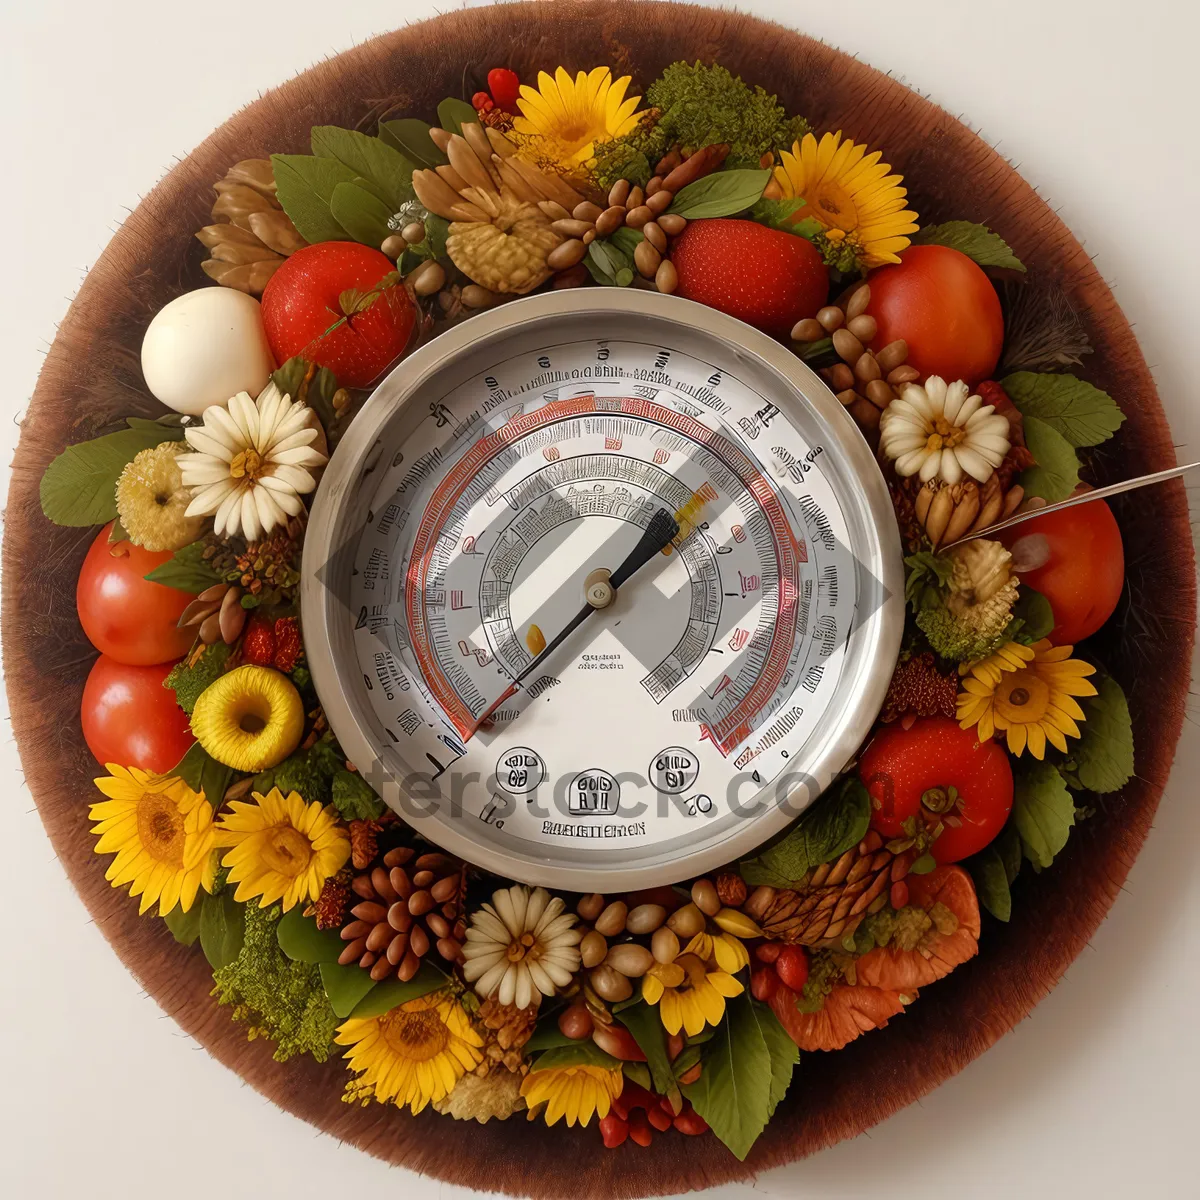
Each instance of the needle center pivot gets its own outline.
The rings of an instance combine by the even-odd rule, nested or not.
[[[589,573],[585,580],[585,600],[594,609],[602,609],[608,607],[614,599],[616,594],[615,590],[609,581],[611,573],[607,568],[599,568]]]

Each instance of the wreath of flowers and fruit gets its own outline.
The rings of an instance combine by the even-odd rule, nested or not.
[[[925,988],[977,953],[984,910],[1006,922],[1018,873],[1049,868],[1077,824],[1134,772],[1130,716],[1122,690],[1083,645],[1113,613],[1123,586],[1122,538],[1105,502],[1091,502],[942,550],[1016,511],[1074,494],[1093,447],[1117,434],[1123,415],[1108,395],[1070,372],[1090,350],[1084,327],[1061,290],[1033,281],[999,234],[962,219],[921,226],[883,152],[818,129],[717,65],[674,63],[638,97],[604,65],[572,77],[561,67],[528,83],[497,67],[471,101],[444,100],[434,124],[388,113],[369,130],[313,127],[310,154],[236,161],[216,184],[211,222],[197,232],[210,285],[183,294],[154,315],[141,344],[145,386],[171,411],[68,448],[43,475],[43,512],[59,525],[102,525],[78,575],[78,619],[100,654],[83,690],[82,733],[105,772],[90,816],[108,878],[212,964],[215,998],[278,1058],[343,1054],[350,1073],[344,1099],[485,1121],[514,1117],[598,1128],[605,1146],[711,1131],[743,1159],[790,1086],[800,1051],[834,1051],[903,1013]],[[627,895],[557,895],[490,876],[422,841],[384,805],[337,745],[307,671],[297,595],[307,510],[328,457],[372,388],[413,345],[516,295],[583,286],[656,288],[713,306],[777,337],[822,375],[878,455],[908,553],[906,636],[877,725],[853,766],[781,839],[711,878]]]

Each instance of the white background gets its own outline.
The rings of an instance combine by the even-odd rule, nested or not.
[[[1114,911],[1084,955],[1031,1018],[957,1078],[861,1139],[722,1195],[941,1197],[1195,1195],[1198,953],[1200,811],[1194,796],[1200,744],[1191,721],[1156,826]],[[1135,325],[1184,456],[1200,457],[1200,416],[1194,367],[1200,185],[1194,57],[1200,25],[1191,0],[972,0],[844,0],[820,5],[760,0],[738,6],[805,30],[897,76],[969,122],[1013,160],[1083,240]],[[462,1196],[464,1192],[390,1168],[284,1115],[212,1060],[144,995],[91,924],[45,840],[7,731],[0,738],[3,852],[0,863],[0,1193],[15,1198],[73,1196],[261,1199],[328,1194]],[[82,277],[126,214],[169,166],[260,90],[397,23],[435,14],[426,0],[240,0],[233,4],[147,0],[0,0],[0,107],[6,126],[0,199],[0,345],[3,349],[2,429],[7,459],[45,351]]]

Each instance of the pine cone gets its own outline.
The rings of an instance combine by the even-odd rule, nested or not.
[[[485,1043],[483,1060],[475,1070],[476,1075],[485,1076],[495,1067],[502,1066],[511,1072],[521,1071],[524,1058],[524,1047],[534,1032],[539,1008],[534,1004],[522,1009],[512,1005],[502,1005],[494,997],[482,1002],[476,1017]]]
[[[916,855],[909,849],[897,855],[886,847],[878,833],[871,831],[864,840],[833,862],[816,867],[793,889],[756,888],[742,910],[759,924],[768,939],[813,947],[836,945],[854,931],[867,914],[879,911],[888,902],[890,886],[907,876]]]
[[[366,871],[378,854],[378,834],[383,831],[379,822],[372,820],[353,820],[348,824],[351,844],[351,857],[352,865],[356,871]]]
[[[405,982],[416,974],[423,958],[433,947],[446,962],[459,962],[466,929],[461,911],[465,888],[465,867],[462,861],[439,852],[423,853],[408,865],[416,852],[411,847],[400,846],[387,851],[374,867],[355,876],[350,885],[359,902],[351,910],[352,921],[344,926],[340,935],[348,944],[338,960],[343,966],[355,962],[378,980],[394,976]]]
[[[220,284],[260,296],[270,278],[286,256],[307,245],[276,199],[272,167],[269,160],[250,159],[235,163],[215,186],[219,196],[212,210],[213,224],[203,227],[195,236],[212,254],[201,265],[204,272]]]
[[[319,930],[339,929],[345,921],[353,895],[351,888],[352,871],[344,869],[326,880],[317,900],[310,910],[315,919]],[[305,915],[310,915],[307,909]]]

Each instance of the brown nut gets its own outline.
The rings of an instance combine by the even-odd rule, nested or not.
[[[854,388],[855,381],[853,372],[849,366],[843,363],[838,363],[829,369],[829,377],[831,386],[835,393]]]
[[[908,352],[907,342],[903,339],[896,339],[886,345],[876,353],[876,358],[882,371],[886,374],[905,362]]]
[[[849,407],[855,403],[860,397],[853,387],[837,392],[836,397],[843,406]]]
[[[833,332],[832,337],[834,349],[845,362],[852,364],[857,362],[864,352],[864,347],[857,337],[845,329],[838,329]]]
[[[661,254],[649,240],[642,240],[634,249],[634,263],[638,271],[644,278],[653,279],[662,260]]]
[[[568,238],[581,238],[586,233],[593,230],[594,222],[580,220],[573,218],[567,218],[554,221],[551,226],[554,231]]]
[[[627,977],[606,964],[602,964],[591,970],[588,979],[592,988],[600,998],[611,1003],[617,1003],[632,996],[633,985]]]
[[[626,209],[620,205],[614,205],[604,210],[595,220],[595,227],[597,235],[604,237],[609,236],[624,224]]]
[[[572,212],[557,202],[552,200],[543,200],[538,202],[539,206],[542,210],[552,221],[562,219],[569,219]]]
[[[661,254],[666,252],[668,243],[667,236],[655,221],[649,221],[642,228],[643,237],[653,245]]]
[[[864,351],[855,363],[854,368],[854,373],[857,379],[864,384],[880,378],[881,372],[878,364],[873,354],[869,351]]]
[[[548,254],[546,258],[547,266],[556,271],[568,269],[580,263],[587,253],[587,247],[578,237],[564,242]]]
[[[686,219],[679,214],[665,213],[657,218],[657,223],[669,237],[675,237],[682,233],[687,223]]]
[[[704,913],[693,903],[689,903],[679,909],[668,918],[667,924],[670,929],[677,934],[682,941],[687,941],[705,929],[706,923]]]
[[[401,235],[409,245],[416,245],[423,241],[426,235],[426,230],[424,224],[418,221],[414,221],[405,225],[401,231]]]
[[[381,243],[380,250],[388,257],[395,261],[403,254],[408,247],[407,241],[400,234],[391,234]]]
[[[630,195],[631,185],[629,181],[624,179],[620,179],[615,182],[610,190],[608,197],[608,202],[610,206],[625,205]]]
[[[645,204],[628,210],[625,217],[625,223],[629,228],[639,229],[654,217],[652,210]]]
[[[612,937],[621,933],[625,927],[628,910],[627,904],[622,901],[614,901],[604,909],[594,923],[595,930],[607,937]]]
[[[647,197],[645,204],[654,214],[659,214],[665,211],[671,204],[674,198],[672,193],[664,188]]]
[[[583,896],[577,904],[576,911],[580,918],[587,922],[594,922],[603,910],[605,906],[605,899],[603,895],[598,893],[591,893]]]
[[[891,386],[882,379],[875,379],[866,384],[865,390],[866,398],[882,410],[890,404],[895,395]]]
[[[446,281],[445,271],[440,264],[433,260],[427,260],[416,268],[409,274],[408,280],[417,296],[430,296],[441,290]]]
[[[636,935],[643,935],[651,933],[659,928],[666,919],[667,911],[663,905],[648,903],[636,907],[629,911],[626,921],[626,930],[630,933]]]
[[[659,191],[662,187],[662,176],[658,175],[654,175],[647,183],[645,189],[645,194],[648,199]]]
[[[600,206],[584,199],[572,211],[572,217],[577,220],[594,223],[604,210]]]
[[[876,336],[878,329],[876,319],[866,314],[861,314],[847,321],[846,328],[865,344],[871,342]]]
[[[637,943],[630,942],[621,944],[610,948],[604,962],[608,966],[629,978],[642,978],[655,961],[649,949]]]
[[[199,637],[204,644],[209,645],[216,643],[221,637],[219,613],[214,612],[202,621],[199,628]]]
[[[793,327],[790,335],[792,340],[807,343],[815,342],[826,336],[826,329],[815,318],[808,318],[798,321]]]
[[[645,201],[645,194],[642,188],[634,185],[631,189],[625,203],[626,207],[631,210],[643,205]]]
[[[590,278],[590,273],[582,262],[575,266],[557,274],[553,277],[552,286],[554,290],[558,290],[583,286]]]
[[[240,587],[234,586],[229,588],[225,595],[218,615],[220,632],[223,641],[230,645],[241,635],[247,619],[247,611],[240,603],[242,591]]]
[[[660,293],[667,294],[673,293],[678,285],[678,275],[676,267],[669,259],[663,259],[655,275],[655,286]]]
[[[869,285],[864,282],[857,287],[846,299],[844,307],[847,321],[852,320],[864,312],[870,301],[871,293]]]
[[[670,171],[663,180],[663,187],[675,194],[687,185],[715,170],[726,158],[730,149],[729,144],[715,144],[704,148],[693,154]]]
[[[920,372],[915,368],[906,364],[898,367],[889,372],[887,376],[888,382],[894,386],[899,386],[911,382],[915,382],[920,376]]]
[[[462,302],[466,307],[477,310],[491,307],[496,303],[497,297],[493,292],[476,284],[468,284],[462,288],[461,295]]]
[[[815,318],[825,330],[830,333],[843,326],[845,318],[843,311],[838,307],[830,305],[822,308],[818,311]]]
[[[651,942],[651,951],[655,960],[660,963],[667,964],[673,962],[680,952],[680,942],[676,933],[668,927],[664,926],[654,932]]]
[[[878,429],[881,414],[879,409],[868,400],[856,394],[854,401],[847,406],[852,416],[862,429],[874,431]]]
[[[586,969],[599,965],[604,959],[608,952],[607,942],[603,935],[592,929],[583,938],[580,944],[581,963]]]
[[[700,879],[695,882],[691,889],[691,898],[694,905],[703,913],[708,916],[713,916],[720,911],[721,905],[715,887],[709,879]]]

